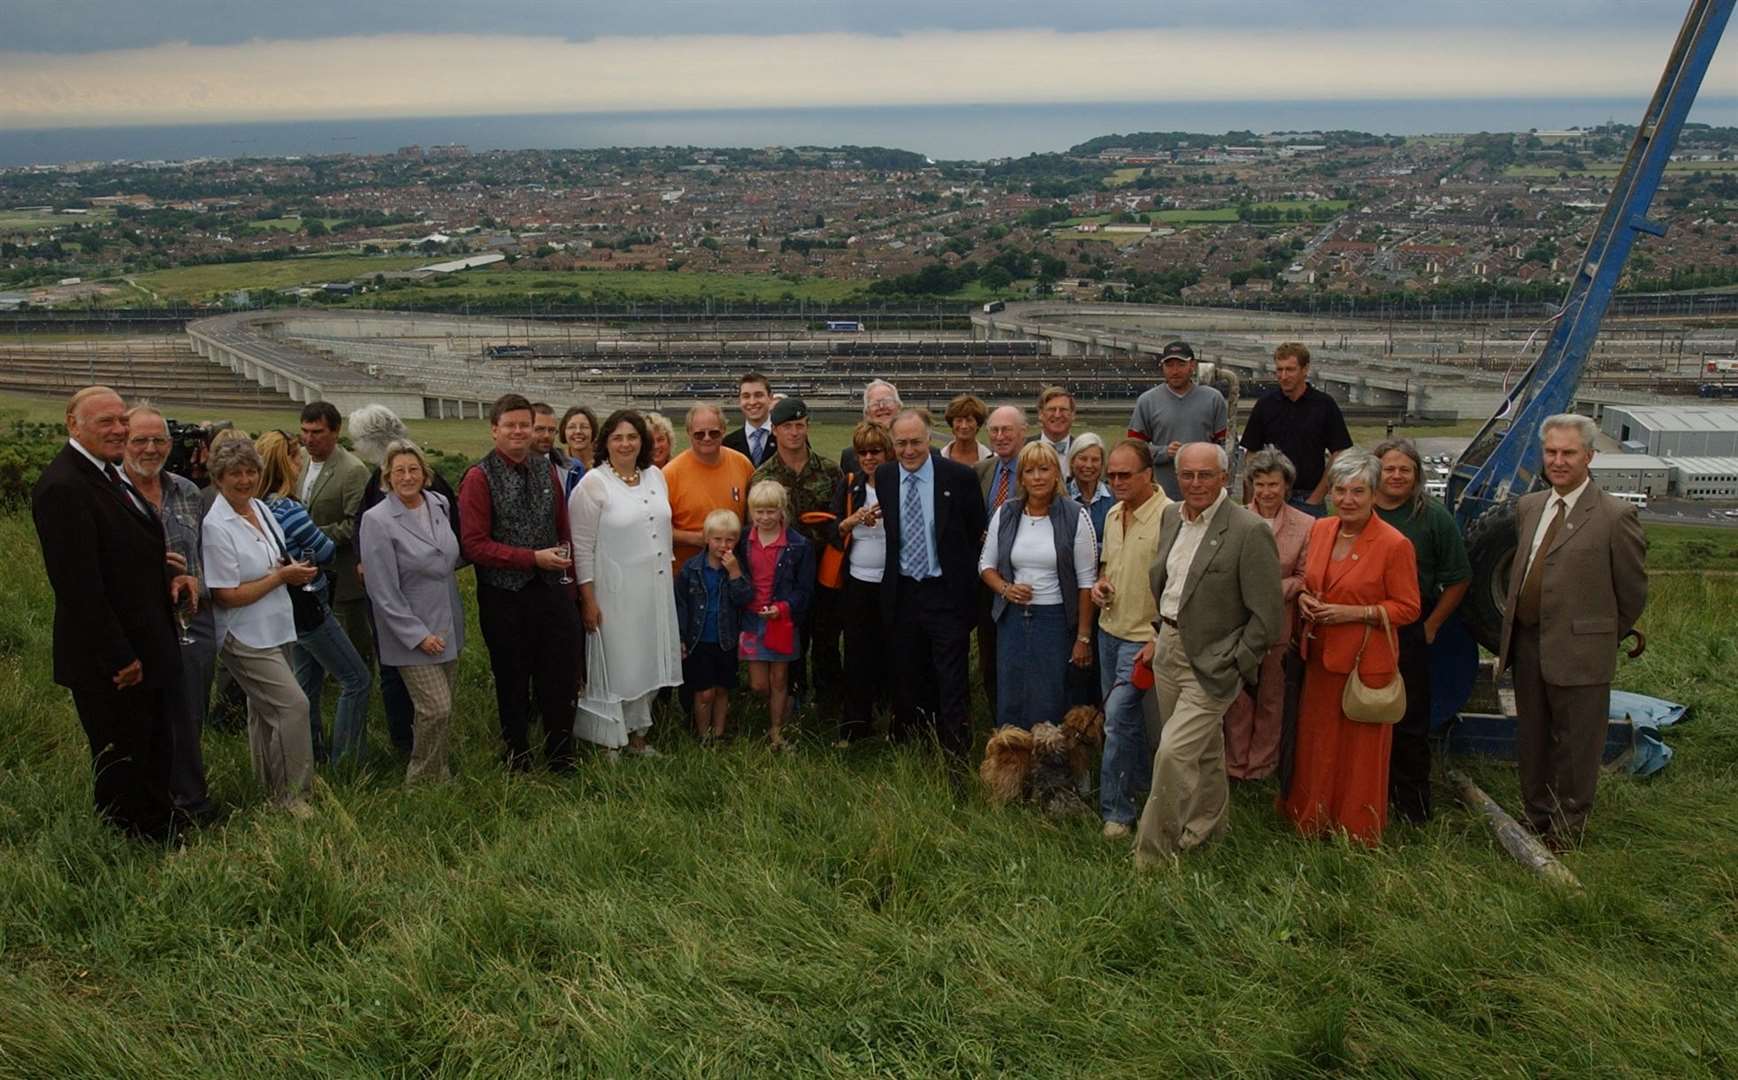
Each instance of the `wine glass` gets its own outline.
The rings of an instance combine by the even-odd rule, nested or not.
[[[570,560],[572,549],[570,543],[560,543],[555,548],[556,554],[564,560]],[[569,571],[568,567],[563,567],[561,576],[558,583],[564,585],[573,584],[574,580]]]
[[[303,547],[299,553],[300,561],[311,566],[315,565],[318,554],[318,549],[310,547]],[[306,592],[319,592],[321,587],[321,575],[317,572],[314,577],[302,586],[302,590]]]
[[[185,592],[174,606],[174,617],[179,629],[178,643],[182,646],[189,646],[195,644],[195,640],[190,633],[190,626],[193,616],[191,596]]]

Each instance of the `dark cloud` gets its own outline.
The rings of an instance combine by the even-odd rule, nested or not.
[[[65,53],[136,47],[183,41],[204,44],[392,33],[528,34],[583,39],[597,36],[720,33],[756,35],[845,31],[886,35],[915,30],[977,30],[1015,28],[1099,31],[1121,28],[1216,27],[1289,30],[1417,28],[1423,50],[1433,29],[1539,33],[1541,48],[1548,48],[1553,29],[1672,28],[1682,19],[1687,0],[1540,0],[1519,5],[1510,0],[1463,0],[1455,4],[1372,3],[1368,0],[1055,0],[735,0],[487,0],[305,0],[294,4],[253,0],[0,0],[6,8],[0,50]]]

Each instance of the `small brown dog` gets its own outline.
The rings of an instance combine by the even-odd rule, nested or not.
[[[1048,816],[1062,817],[1094,814],[1078,792],[1088,778],[1094,752],[1103,745],[1104,713],[1092,706],[1075,706],[1066,712],[1060,725],[1041,722],[1029,731],[1008,724],[996,730],[989,739],[979,773],[991,805],[1005,805],[1019,800],[1039,804]]]

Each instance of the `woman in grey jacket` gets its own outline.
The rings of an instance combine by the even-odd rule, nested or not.
[[[459,543],[449,522],[454,509],[444,497],[427,489],[432,474],[424,455],[413,443],[401,440],[389,445],[382,463],[381,482],[388,496],[363,515],[359,544],[366,590],[374,609],[381,662],[399,668],[414,707],[413,748],[405,782],[449,779],[448,745],[453,693],[465,625],[455,574],[462,560]]]

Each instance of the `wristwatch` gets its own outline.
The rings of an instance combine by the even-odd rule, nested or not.
[[[1077,635],[1077,642],[1083,644],[1090,644],[1090,637],[1087,635]]]

